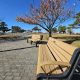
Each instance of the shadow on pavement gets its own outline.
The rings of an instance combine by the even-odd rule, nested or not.
[[[6,52],[10,51],[19,50],[30,48],[36,47],[34,46],[30,46],[32,47],[27,47],[19,48],[7,50],[0,51],[1,52]]]

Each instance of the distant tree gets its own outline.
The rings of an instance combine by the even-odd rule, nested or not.
[[[32,31],[38,31],[38,32],[42,30],[36,26],[36,27],[33,28]]]
[[[12,29],[10,29],[7,27],[0,27],[0,31],[2,31],[4,33],[11,30]]]
[[[80,28],[80,13],[76,14],[75,18],[77,19],[71,24],[69,24],[68,30],[71,31],[73,30],[71,29],[76,29]]]
[[[20,32],[21,28],[18,26],[12,26],[12,32],[15,33]]]
[[[59,33],[66,33],[66,26],[59,26],[58,29]]]
[[[53,29],[53,33],[59,32],[58,31],[56,27],[55,26]]]
[[[10,31],[10,30],[7,26],[6,22],[0,22],[0,31],[2,31],[4,33],[8,31]]]
[[[22,33],[27,31],[23,29],[22,29],[19,31]]]
[[[80,12],[78,13],[77,13],[75,17],[76,18],[76,22],[75,20],[74,25],[76,25],[80,26]],[[80,28],[80,27],[79,26],[79,28]]]
[[[6,22],[0,22],[0,27],[6,27],[7,26]]]
[[[12,33],[23,32],[27,30],[21,29],[21,27],[17,26],[16,26],[12,26]]]
[[[70,19],[74,14],[74,10],[73,12],[74,8],[73,10],[72,8],[73,5],[69,5],[72,7],[67,7],[66,8],[66,4],[69,4],[67,3],[71,4],[69,2],[69,0],[40,0],[40,5],[37,7],[33,5],[32,4],[30,10],[31,8],[30,12],[31,10],[31,14],[29,14],[23,17],[17,17],[17,21],[26,23],[31,24],[38,25],[42,28],[46,30],[49,34],[50,38],[52,36],[52,32],[54,27],[55,27],[55,24],[57,24],[57,25],[63,22],[68,19]]]
[[[68,26],[67,31],[70,35],[74,32],[72,32],[72,28],[70,27],[69,27]]]
[[[71,26],[72,28],[76,28],[76,29],[80,28],[80,11],[79,14],[78,12],[74,18],[76,19],[73,23],[68,26]]]

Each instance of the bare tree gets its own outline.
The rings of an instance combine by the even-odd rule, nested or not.
[[[70,0],[40,0],[40,6],[38,6],[38,8],[34,6],[31,5],[31,15],[29,16],[30,15],[22,17],[17,17],[17,21],[26,23],[31,24],[38,25],[42,28],[46,30],[49,34],[49,37],[53,36],[52,35],[53,27],[58,25],[71,17],[72,17],[74,12],[71,10],[74,10],[69,8],[71,7],[66,7],[69,1]]]

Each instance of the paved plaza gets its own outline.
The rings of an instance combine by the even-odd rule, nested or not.
[[[18,41],[10,42],[0,43],[0,80],[36,80],[36,68],[37,60],[38,48],[35,47],[35,45],[30,45],[30,43],[27,43],[26,40],[22,40]]]

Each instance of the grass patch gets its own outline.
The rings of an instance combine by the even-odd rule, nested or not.
[[[61,39],[74,39],[77,38],[75,39],[80,38],[80,35],[76,35],[72,34],[73,35],[67,34],[54,34],[56,33],[52,34],[53,39],[54,38]],[[43,34],[43,38],[44,40],[48,40],[49,39],[49,35],[47,34]]]
[[[80,47],[80,40],[76,40],[78,41],[74,41],[71,45],[78,47]]]
[[[70,45],[72,45],[78,47],[80,47],[80,35],[75,35],[63,34],[53,34],[52,36],[53,38],[57,38],[62,41],[70,40],[75,39],[77,40],[75,41]],[[48,40],[49,38],[48,34],[43,34],[43,40]],[[79,40],[76,39],[79,38]]]

